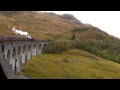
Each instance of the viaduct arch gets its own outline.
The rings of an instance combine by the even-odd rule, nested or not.
[[[22,69],[21,70],[21,65],[26,63],[28,60],[32,59],[32,56],[40,55],[42,52],[44,45],[48,44],[48,42],[32,41],[16,41],[12,42],[14,41],[10,41],[8,42],[4,42],[0,43],[0,53],[9,64],[12,70],[13,72],[14,70],[14,73],[20,72]]]

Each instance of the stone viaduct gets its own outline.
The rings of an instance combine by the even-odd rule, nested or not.
[[[48,42],[41,41],[29,40],[18,40],[20,39],[15,40],[11,40],[7,39],[6,41],[1,41],[0,44],[0,54],[4,57],[4,61],[5,59],[9,64],[12,71],[14,71],[14,73],[20,72],[22,70],[21,65],[26,63],[28,59],[29,60],[32,59],[32,56],[40,55],[43,49],[44,45],[48,44]],[[1,40],[3,40],[2,38]]]

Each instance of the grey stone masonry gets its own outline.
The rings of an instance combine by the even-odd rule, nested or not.
[[[22,70],[21,65],[26,63],[27,61],[32,59],[32,56],[40,55],[42,52],[44,45],[47,45],[48,43],[49,42],[45,42],[31,41],[10,41],[6,42],[0,43],[0,63],[4,69],[5,72],[8,77],[11,78],[13,77],[14,73],[20,72]]]

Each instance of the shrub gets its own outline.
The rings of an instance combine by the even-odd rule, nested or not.
[[[71,39],[71,40],[75,40],[76,38],[75,34],[74,34]]]
[[[46,45],[44,49],[44,53],[57,54],[59,54],[63,52],[64,51],[65,51],[69,50],[70,44],[71,43],[67,40],[56,40],[58,41],[53,41],[47,45]]]

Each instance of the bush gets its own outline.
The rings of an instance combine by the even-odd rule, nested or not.
[[[64,51],[65,51],[69,50],[70,44],[71,43],[67,40],[56,40],[58,41],[53,41],[47,45],[46,45],[44,49],[44,53],[57,54],[59,54],[63,52]]]
[[[71,39],[71,40],[75,40],[76,38],[75,34],[74,34]]]

